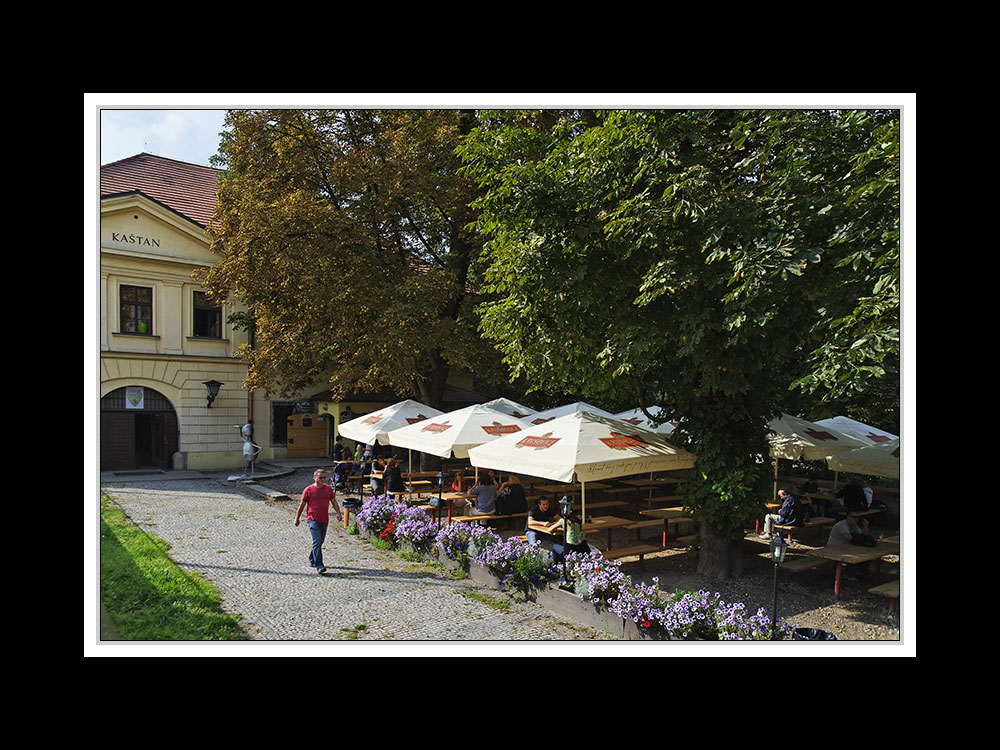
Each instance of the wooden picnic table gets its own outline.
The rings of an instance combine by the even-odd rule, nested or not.
[[[668,484],[675,484],[680,482],[680,479],[672,477],[656,477],[649,478],[625,480],[621,480],[622,484],[633,486],[639,488],[657,486]]]
[[[611,549],[611,542],[612,530],[615,528],[620,528],[634,523],[634,521],[613,516],[600,516],[592,518],[589,522],[582,524],[581,528],[584,534],[591,532],[603,530],[607,530],[608,535],[606,549]]]
[[[663,539],[662,546],[666,548],[666,543],[668,536],[669,526],[670,520],[685,518],[689,518],[682,508],[676,507],[672,508],[659,508],[640,511],[640,515],[643,515],[663,520]]]
[[[835,600],[839,600],[842,586],[843,564],[856,564],[869,561],[875,561],[874,582],[878,583],[880,568],[881,558],[887,555],[899,555],[899,548],[897,544],[880,541],[873,547],[867,547],[846,543],[809,550],[807,554],[834,561],[836,565],[834,585]]]
[[[456,500],[475,500],[477,496],[466,493],[446,492],[441,495],[442,500],[447,501],[448,514],[447,515],[447,524],[451,525],[452,517],[453,505]],[[438,509],[438,516],[439,518],[440,509]]]
[[[580,491],[582,485],[578,483],[573,484],[559,483],[560,484],[534,485],[531,489],[556,494],[561,492],[568,493],[574,493]],[[589,482],[585,484],[586,489],[601,490],[610,489],[611,485],[605,483],[593,482]]]

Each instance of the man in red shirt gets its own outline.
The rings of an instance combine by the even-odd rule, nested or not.
[[[329,521],[329,506],[332,505],[338,517],[338,521],[342,521],[342,514],[336,500],[336,493],[326,482],[326,472],[318,468],[314,473],[314,482],[303,490],[302,497],[295,516],[294,525],[299,526],[302,510],[308,507],[307,520],[312,540],[312,546],[309,558],[310,565],[316,568],[319,575],[325,575],[328,569],[323,565],[322,546],[325,540]]]

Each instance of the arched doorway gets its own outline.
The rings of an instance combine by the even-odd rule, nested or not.
[[[140,470],[147,469],[168,470],[171,466],[171,458],[178,448],[178,424],[176,414],[168,399],[153,389],[141,386],[126,386],[112,391],[101,399],[101,435],[100,442],[102,471]]]

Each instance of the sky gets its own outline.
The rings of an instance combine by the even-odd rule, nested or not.
[[[220,140],[219,135],[224,129],[225,110],[220,109],[102,109],[99,114],[100,164],[106,164],[144,152],[172,159],[208,166],[210,157],[217,153]]]

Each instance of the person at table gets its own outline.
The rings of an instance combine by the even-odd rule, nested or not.
[[[831,505],[831,501],[826,499],[810,497],[811,504],[806,507],[807,516],[819,514],[825,515]],[[810,474],[806,481],[798,488],[798,495],[803,496],[813,495],[820,492],[817,474]]]
[[[487,475],[481,478],[479,482],[467,492],[476,497],[476,505],[469,511],[469,515],[494,515],[496,508],[496,501],[497,493],[496,488],[491,477]]]
[[[805,525],[805,505],[798,496],[790,494],[784,489],[780,489],[778,495],[782,503],[778,514],[766,514],[765,519],[764,530],[760,534],[760,538],[770,539],[774,533],[774,525],[788,525],[800,527]]]
[[[861,511],[867,509],[867,499],[863,490],[861,479],[853,478],[850,483],[839,490],[836,494],[836,498],[841,500],[843,507],[846,511]]]
[[[589,554],[590,546],[584,539],[582,529],[582,519],[572,511],[564,518],[560,518],[556,523],[564,530],[564,540],[553,544],[552,555],[554,563],[561,563],[565,554],[572,553]]]
[[[334,463],[337,464],[344,462],[346,460],[346,449],[343,443],[343,436],[337,435],[335,439],[334,450],[333,448],[334,456],[333,454]]]
[[[512,474],[498,487],[496,505],[498,515],[509,515],[522,513],[528,511],[526,497],[524,489],[516,475]]]
[[[818,478],[816,474],[810,474],[807,479],[799,488],[799,493],[804,495],[819,492]]]
[[[558,542],[559,538],[551,533],[561,525],[557,522],[562,518],[552,506],[550,499],[546,496],[541,496],[529,511],[525,529],[526,538],[529,543],[539,543],[544,540]]]
[[[849,511],[846,517],[833,525],[826,546],[831,547],[847,544],[851,544],[854,537],[866,533],[869,525],[867,519],[859,518],[856,511]],[[865,561],[857,564],[845,564],[845,578],[849,581],[855,582],[868,575],[869,562]]]
[[[465,493],[468,488],[463,472],[459,471],[454,473],[451,491],[454,493]]]
[[[383,473],[383,479],[386,492],[401,492],[406,490],[406,488],[398,462],[396,458],[390,457],[385,464],[385,469]]]
[[[385,485],[384,482],[384,472],[386,467],[384,458],[380,456],[375,458],[371,466],[370,484],[372,488],[372,492],[375,497],[384,494]]]

